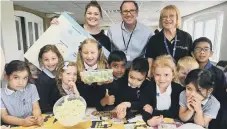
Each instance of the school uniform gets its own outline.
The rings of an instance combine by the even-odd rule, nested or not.
[[[227,118],[227,100],[226,102],[227,94],[226,90],[227,88],[227,84],[225,78],[224,72],[215,66],[211,64],[210,60],[206,65],[205,68],[205,69],[209,70],[212,74],[215,87],[213,93],[212,93],[215,98],[220,102],[221,106],[216,120],[212,120],[210,123],[210,127],[208,127],[212,129],[219,128],[221,129],[227,126],[227,122],[226,124]]]
[[[76,82],[77,88],[80,94],[85,100],[87,104],[88,107],[94,107],[96,108],[101,106],[100,100],[104,97],[106,92],[104,88],[102,87],[104,86],[100,86],[96,83],[92,83],[91,85],[86,84],[82,81],[79,78]],[[86,71],[93,70],[97,70],[98,66],[96,63],[95,65],[91,67],[89,66],[85,63],[84,62],[85,69]]]
[[[177,118],[178,117],[179,107],[179,97],[180,93],[185,89],[182,86],[174,82],[171,82],[171,83],[168,87],[165,93],[160,93],[159,89],[154,80],[151,80],[151,84],[143,89],[141,92],[140,100],[141,104],[142,116],[144,121],[146,122],[154,116],[157,116],[162,115],[165,117],[173,118]],[[147,104],[148,104],[153,107],[153,113],[151,114],[143,110],[143,107]]]
[[[39,102],[42,113],[51,112],[53,112],[53,107],[56,101],[61,97],[58,89],[56,83],[55,76],[47,70],[45,68],[40,74],[38,77],[37,81],[35,83],[40,97],[40,101]]]
[[[118,96],[117,104],[119,104],[123,102],[129,102],[131,103],[131,107],[127,109],[126,119],[128,119],[132,117],[133,117],[140,112],[140,98],[139,100],[141,93],[142,89],[144,89],[144,88],[149,86],[150,85],[150,81],[148,80],[144,80],[144,81],[141,85],[141,86],[136,88],[132,88],[128,82],[128,78],[127,76],[127,80],[124,81],[123,85],[120,86]]]
[[[33,103],[37,102],[40,99],[35,85],[34,84],[30,84],[28,83],[26,87],[24,89],[16,91],[9,89],[7,85],[5,88],[1,88],[1,109],[6,109],[9,115],[14,116],[20,118],[25,118],[32,115],[32,111],[33,111],[32,107]]]
[[[179,29],[176,29],[176,36],[170,41],[166,38],[165,37],[163,28],[162,31],[155,35],[151,37],[148,43],[146,50],[145,57],[155,59],[159,56],[162,55],[172,55],[176,61],[176,62],[182,57],[191,55],[192,42],[192,38],[189,33],[186,32]],[[175,51],[174,53],[174,49],[175,47]],[[165,42],[166,40],[166,44]]]
[[[124,86],[125,79],[127,82],[128,77],[127,79],[126,73],[124,76],[120,78],[115,78],[114,76],[114,79],[112,83],[106,84],[102,86],[105,90],[105,92],[107,88],[110,96],[113,95],[114,95],[115,99],[115,103],[112,105],[104,105],[106,106],[99,105],[99,107],[97,107],[97,110],[104,111],[109,111],[114,109],[119,103],[120,98],[119,95],[120,91],[121,93],[121,88],[120,88],[123,84]]]
[[[208,117],[212,119],[216,119],[218,112],[220,108],[220,104],[218,100],[212,95],[209,96],[209,97],[202,101],[202,109],[204,116]],[[187,104],[186,91],[182,91],[180,95],[180,100],[179,102],[180,106],[187,108]],[[194,122],[194,117],[195,113],[190,120],[187,122]],[[219,129],[218,127],[217,129]]]

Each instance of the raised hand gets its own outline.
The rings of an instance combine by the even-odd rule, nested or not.
[[[151,114],[152,114],[153,110],[152,106],[151,106],[148,104],[146,104],[143,108],[143,110]]]

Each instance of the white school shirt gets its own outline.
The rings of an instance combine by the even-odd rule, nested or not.
[[[160,93],[159,87],[160,86],[156,85],[156,94],[157,92],[156,96],[157,102],[156,106],[156,110],[168,110],[170,108],[171,104],[171,96],[172,90],[171,83],[167,88],[165,92],[164,93]]]

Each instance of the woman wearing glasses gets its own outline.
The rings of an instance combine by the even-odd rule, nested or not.
[[[150,38],[148,45],[146,49],[146,53],[145,55],[148,59],[150,66],[152,65],[152,61],[158,56],[165,54],[171,55],[174,59],[177,62],[181,57],[188,56],[190,55],[190,51],[192,44],[192,39],[190,35],[190,34],[179,29],[180,27],[181,22],[181,18],[180,13],[177,7],[173,5],[169,5],[165,7],[164,7],[161,12],[159,22],[159,27],[162,28],[161,32],[157,34]]]
[[[102,12],[101,7],[96,1],[92,1],[86,5],[85,10],[85,23],[82,25],[84,29],[88,32],[103,46],[110,52],[111,50],[111,46],[110,39],[104,34],[104,30],[101,29],[100,24],[102,16]],[[51,24],[58,24],[58,22],[57,18],[54,18],[51,22]]]

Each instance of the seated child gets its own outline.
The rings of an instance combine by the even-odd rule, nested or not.
[[[213,82],[214,80],[214,90],[212,94],[213,94],[215,98],[219,101],[221,105],[218,115],[216,119],[211,121],[210,126],[209,124],[209,129],[219,129],[226,128],[227,124],[227,115],[222,115],[227,112],[227,103],[226,99],[227,95],[226,88],[227,90],[227,84],[225,78],[224,72],[215,66],[211,64],[210,60],[209,59],[213,54],[212,47],[212,43],[208,38],[204,37],[200,37],[193,42],[192,51],[193,49],[192,54],[195,58],[199,64],[199,67],[202,69],[206,69],[210,71],[211,71],[213,77],[212,78]]]
[[[30,69],[31,75],[30,79],[29,80],[30,83],[35,84],[36,79],[37,80],[40,73],[41,72],[36,66],[29,62],[28,65]]]
[[[30,71],[29,67],[25,62],[17,60],[14,60],[9,63],[6,67],[5,71],[6,73],[6,77],[8,81],[8,85],[4,88],[1,89],[1,118],[4,123],[12,125],[27,126],[38,125],[42,125],[43,123],[43,119],[41,115],[41,112],[38,101],[39,100],[39,96],[35,85],[31,84],[28,83],[28,79],[30,75]]]
[[[66,96],[64,95],[75,94],[78,98],[80,95],[78,91],[75,83],[76,83],[77,78],[77,74],[76,63],[74,62],[64,61],[63,63],[62,61],[56,69],[57,71],[56,78],[57,86],[60,93],[60,96]]]
[[[192,70],[197,69],[199,68],[199,64],[197,62],[194,58],[189,56],[185,56],[185,57],[180,58],[177,63],[177,75],[176,82],[180,84],[184,87],[184,81],[188,73]]]
[[[220,103],[219,102],[212,94],[214,88],[214,84],[212,81],[212,74],[207,70],[197,69],[190,71],[185,80],[186,90],[181,92],[180,97],[180,105],[179,116],[182,121],[187,122],[194,121],[194,123],[200,125],[204,127],[208,127],[209,123],[212,119],[215,119],[218,113],[220,107]]]
[[[181,92],[182,92],[184,88],[179,84],[178,84],[172,81],[176,75],[176,66],[174,62],[172,57],[169,55],[163,55],[158,57],[157,57],[152,65],[152,71],[154,79],[152,80],[150,85],[142,90],[141,91],[140,100],[143,120],[150,126],[157,126],[163,121],[163,117],[166,117],[175,119],[178,117],[179,107],[179,96]]]
[[[119,104],[116,108],[118,118],[122,118],[121,119],[126,117],[127,119],[131,117],[132,117],[139,112],[140,103],[139,98],[141,94],[140,93],[141,90],[145,87],[149,86],[150,83],[149,82],[146,78],[148,73],[149,67],[148,61],[146,59],[142,58],[136,58],[133,60],[128,73],[128,79],[124,81],[121,86],[120,85],[118,92],[119,90],[118,97],[119,99],[117,103],[119,103]]]
[[[125,73],[126,69],[125,66],[127,61],[125,53],[121,51],[116,50],[116,51],[111,52],[108,58],[108,67],[112,69],[113,69],[113,73],[114,79],[112,83],[108,84],[107,84],[103,87],[108,90],[108,94],[106,94],[104,98],[101,101],[102,107],[99,107],[101,108],[97,110],[111,110],[116,107],[115,99],[118,92],[118,87],[121,86],[122,81],[125,77]]]
[[[103,53],[103,50],[101,45],[95,39],[87,38],[80,44],[79,49],[77,55],[77,72],[79,76],[78,77],[77,82],[76,80],[78,90],[81,96],[86,100],[88,108],[89,107],[100,107],[101,105],[101,99],[105,97],[106,92],[105,88],[103,86],[107,83],[109,83],[113,81],[114,80],[110,80],[106,82],[101,82],[89,84],[87,84],[83,82],[83,78],[80,73],[84,71],[96,70],[101,69],[106,69],[107,67],[107,61]]]
[[[53,107],[55,103],[59,98],[59,92],[56,85],[56,78],[55,80],[56,72],[56,68],[59,64],[59,63],[63,62],[63,58],[61,54],[55,45],[46,45],[42,47],[39,52],[38,59],[41,69],[42,67],[42,72],[39,74],[38,78],[35,82],[39,95],[40,99],[39,102],[42,113],[48,113],[53,111]]]

